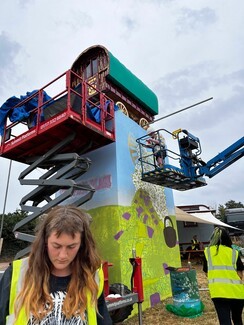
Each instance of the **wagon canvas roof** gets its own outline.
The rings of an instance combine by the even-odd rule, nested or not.
[[[110,65],[109,74],[107,77],[121,88],[131,95],[131,97],[135,98],[143,105],[154,115],[158,114],[158,101],[157,97],[154,92],[150,89],[138,78],[129,70],[110,52],[109,52]]]
[[[158,99],[155,93],[147,86],[127,68],[110,52],[102,45],[95,45],[88,48],[81,53],[74,62],[71,67],[72,70],[76,66],[77,62],[80,62],[88,56],[102,50],[105,52],[108,58],[108,73],[106,78],[125,92],[142,105],[143,108],[148,111],[153,115],[158,115]]]

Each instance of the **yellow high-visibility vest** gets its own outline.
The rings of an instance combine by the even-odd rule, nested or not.
[[[225,298],[240,299],[244,299],[244,286],[240,278],[237,273],[236,268],[236,264],[238,256],[238,252],[231,248],[227,247],[223,245],[219,245],[219,249],[217,254],[217,246],[212,246],[205,248],[204,252],[207,260],[208,268],[208,282],[210,294],[211,298]]]
[[[17,319],[15,319],[14,310],[14,305],[16,297],[20,290],[24,276],[28,266],[28,258],[24,258],[24,259],[13,261],[12,268],[12,274],[10,294],[9,311],[9,315],[6,319],[6,325],[20,325],[27,324],[30,317],[26,315],[24,308],[21,308],[19,315]],[[89,291],[87,294],[87,308],[86,308],[88,320],[88,325],[97,325],[97,318],[95,306],[91,303],[91,294]],[[103,272],[102,267],[97,270],[95,275],[95,279],[98,286],[98,298],[102,294],[104,283],[104,276]]]
[[[192,239],[192,250],[195,250],[197,248],[195,247],[199,245],[199,241],[194,239]]]

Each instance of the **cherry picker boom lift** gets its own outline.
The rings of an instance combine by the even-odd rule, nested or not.
[[[183,191],[200,187],[207,185],[204,176],[213,177],[242,157],[244,154],[244,137],[241,138],[207,162],[205,162],[199,157],[202,152],[199,138],[196,137],[186,130],[179,129],[171,133],[165,129],[159,129],[139,138],[136,140],[139,146],[139,159],[141,166],[141,179],[144,181],[178,190]],[[156,138],[159,139],[159,144],[157,150],[161,151],[166,158],[162,167],[158,167],[155,158],[155,152],[148,152],[148,148],[153,147],[147,143],[153,134],[156,134]],[[174,152],[166,147],[163,140],[162,135],[163,132],[170,134],[173,138],[178,140],[179,153]],[[172,160],[178,161],[179,167],[168,163]]]

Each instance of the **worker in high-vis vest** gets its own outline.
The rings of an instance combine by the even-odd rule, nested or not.
[[[200,243],[197,237],[197,235],[194,235],[191,241],[192,243],[191,249],[194,250],[199,250],[200,248]]]
[[[15,261],[7,268],[0,282],[0,325],[60,324],[97,325],[111,325],[112,323],[103,294],[104,281],[100,258],[96,250],[95,243],[89,227],[90,216],[74,206],[57,206],[44,216],[40,225],[30,253],[29,257]]]
[[[224,325],[243,325],[242,318],[242,313],[244,305],[244,279],[243,274],[244,270],[244,266],[238,251],[232,248],[232,242],[228,232],[224,227],[216,227],[211,237],[209,245],[204,252],[205,258],[203,262],[203,271],[207,273],[209,290],[211,298],[214,304],[217,314],[219,320],[219,324]]]

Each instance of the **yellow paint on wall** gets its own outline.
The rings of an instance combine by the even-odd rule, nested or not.
[[[144,247],[145,245],[142,241],[141,243],[137,243],[135,247],[136,248],[136,252],[138,256],[142,257],[143,255]]]
[[[137,235],[138,237],[147,238],[147,233],[145,225],[141,223],[138,223],[137,232],[138,234]]]
[[[142,257],[142,268],[144,295],[143,309],[147,308],[156,303],[158,298],[161,300],[171,296],[170,278],[165,269],[166,266],[180,267],[180,261],[179,246],[175,244],[175,247],[171,248],[167,246],[164,238],[164,223],[161,216],[160,218],[156,211],[149,195],[145,190],[138,190],[132,202],[131,206],[113,206],[99,207],[89,211],[92,216],[93,220],[91,228],[97,243],[99,251],[103,256],[101,257],[114,265],[109,270],[109,277],[110,283],[122,283],[129,288],[133,269],[128,259],[132,256],[132,249],[136,248],[137,256]],[[173,224],[175,224],[174,216],[172,216]]]

